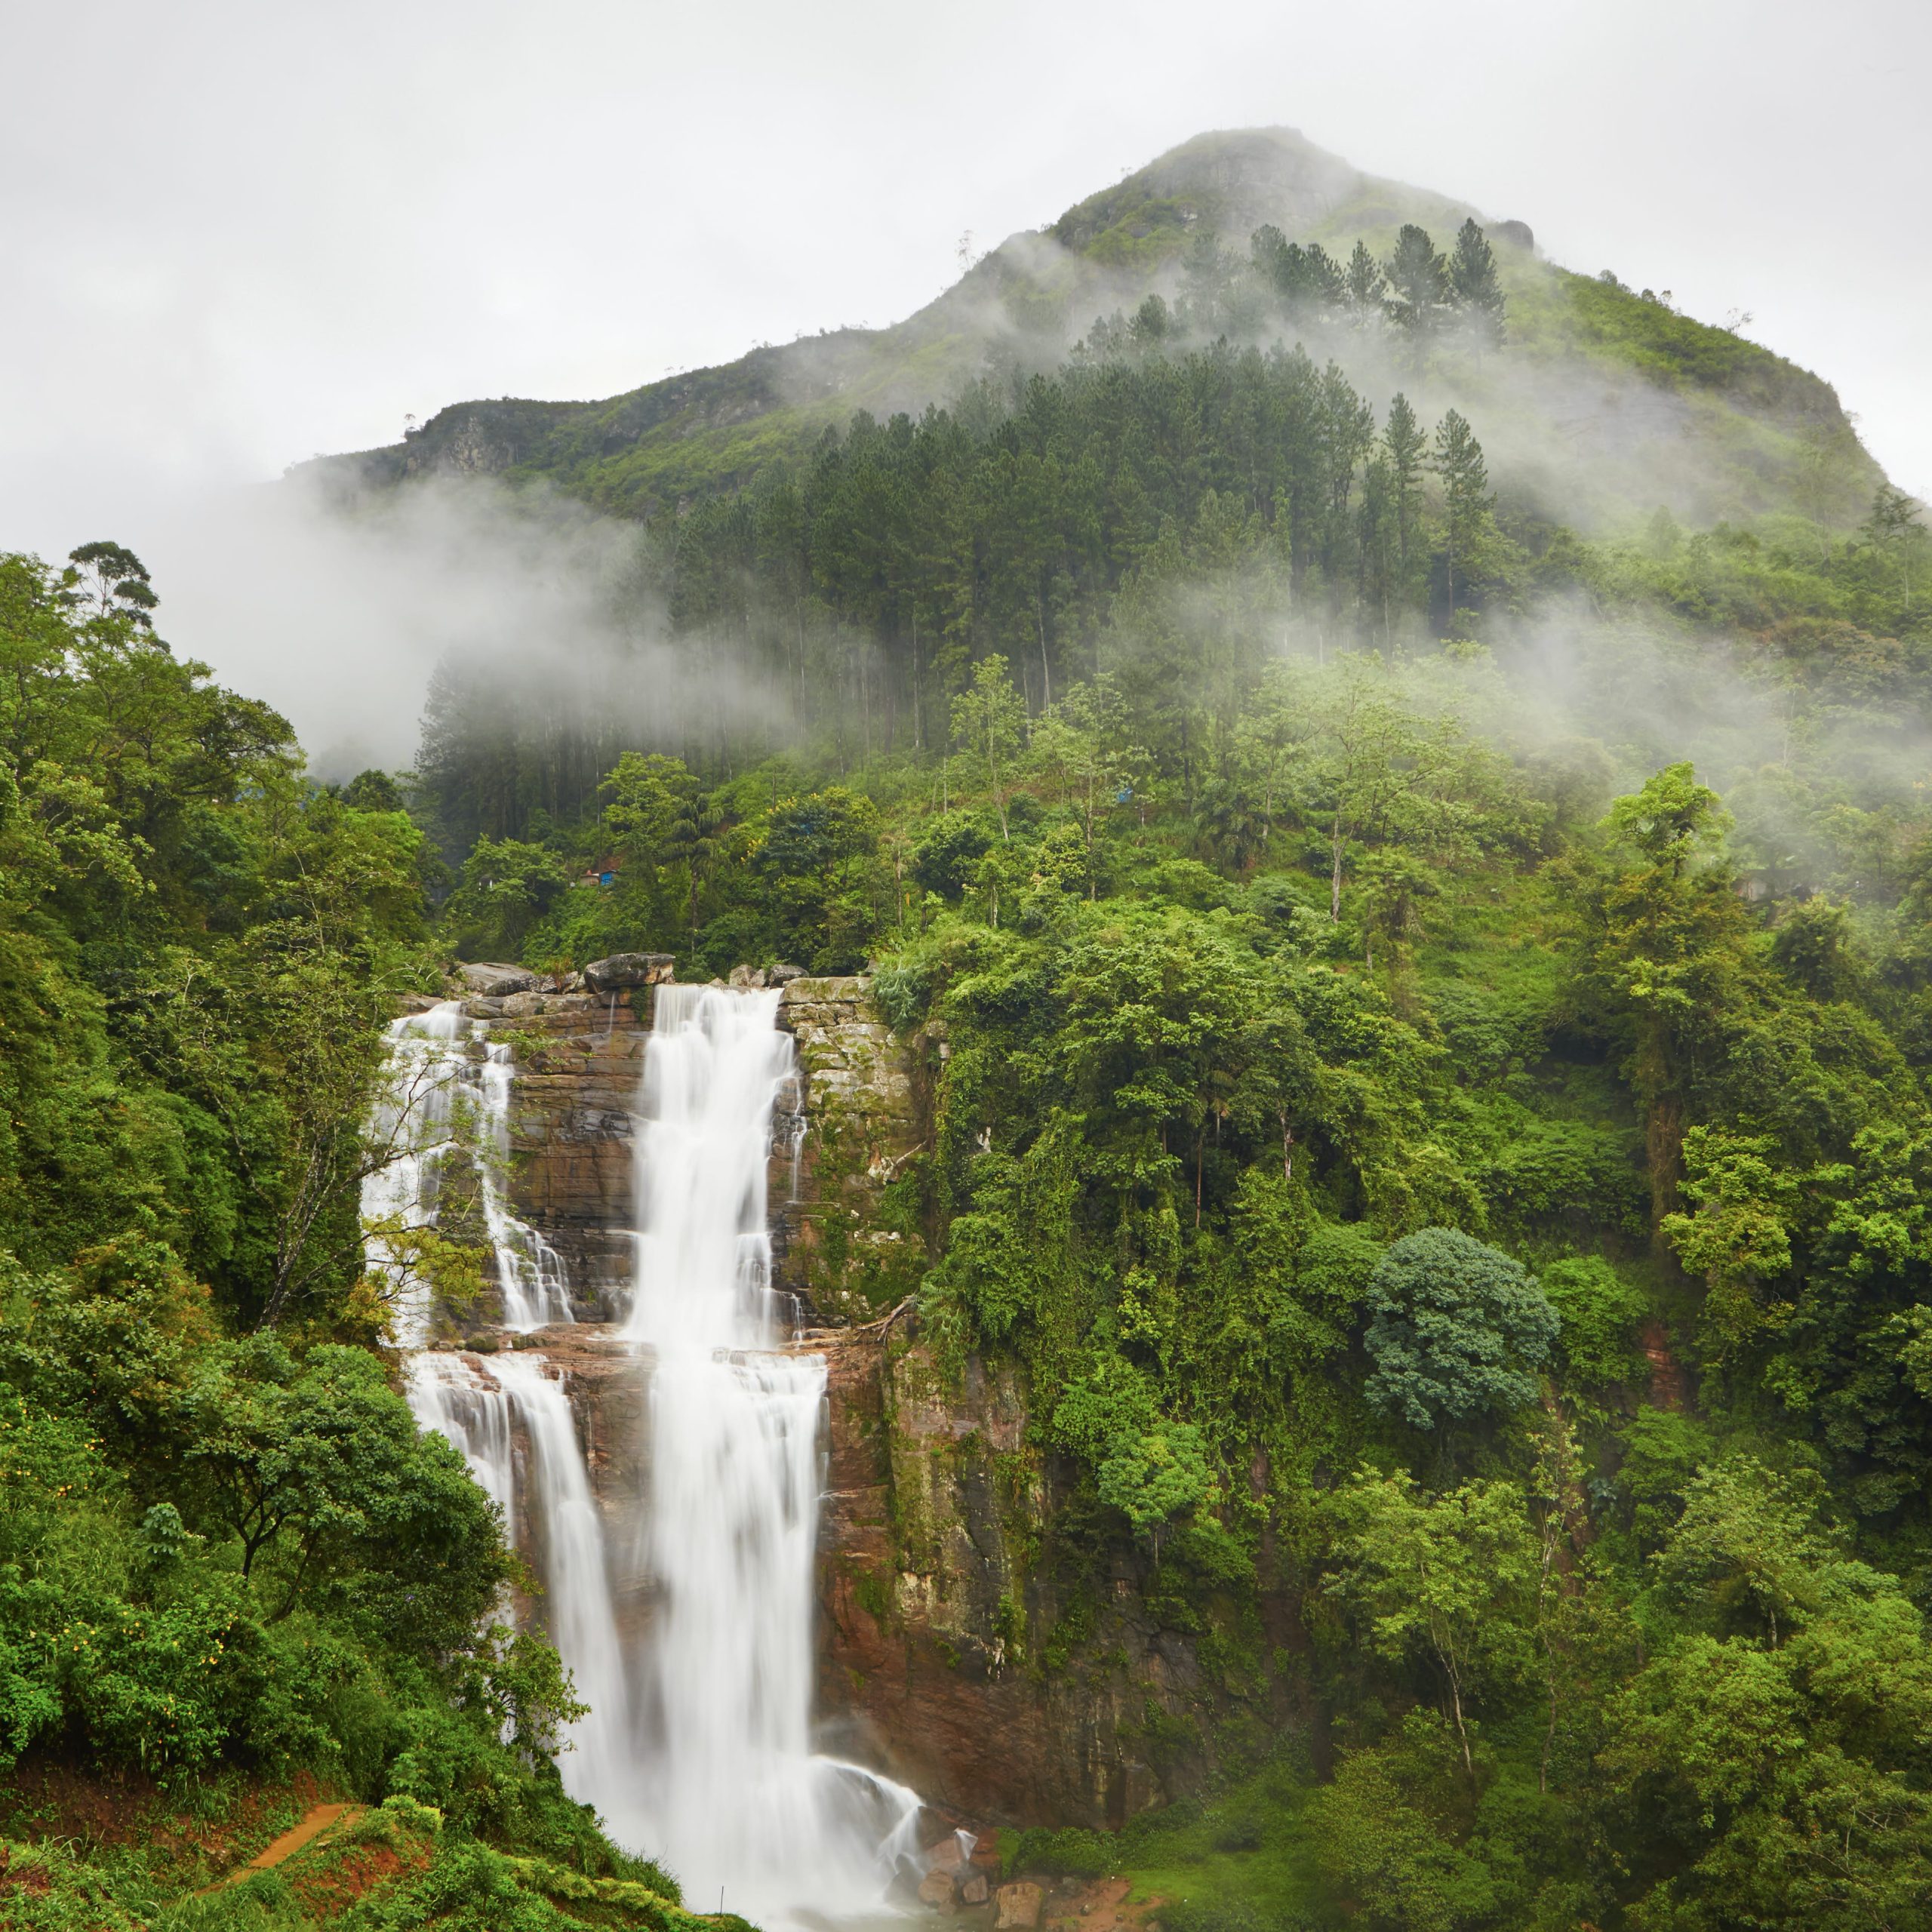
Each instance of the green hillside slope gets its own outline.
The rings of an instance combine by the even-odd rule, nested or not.
[[[1268,318],[1229,333],[1260,345],[1303,337],[1318,358],[1333,356],[1367,394],[1402,387],[1431,411],[1461,408],[1538,504],[1559,519],[1598,531],[1651,511],[1660,499],[1659,444],[1673,459],[1660,499],[1692,522],[1792,509],[1847,524],[1863,512],[1878,477],[1828,384],[1754,343],[1696,321],[1612,281],[1574,274],[1539,257],[1521,223],[1495,225],[1463,202],[1366,175],[1287,129],[1204,134],[1073,207],[1045,229],[1011,236],[928,306],[890,328],[828,332],[592,402],[549,403],[505,398],[452,404],[398,445],[303,466],[337,488],[386,487],[422,474],[488,474],[548,481],[610,512],[645,518],[700,494],[746,486],[862,409],[880,417],[945,403],[976,376],[1053,368],[1102,313],[1131,310],[1151,291],[1172,295],[1204,235],[1241,254],[1263,224],[1345,258],[1358,240],[1386,257],[1404,223],[1422,225],[1442,245],[1472,214],[1493,229],[1512,321],[1508,349],[1486,362],[1447,350],[1395,369],[1371,341]]]

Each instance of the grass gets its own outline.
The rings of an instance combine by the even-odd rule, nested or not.
[[[1029,1832],[1014,1841],[1009,1874],[1050,1881],[1064,1873],[1083,1878],[1124,1878],[1130,1881],[1129,1904],[1158,1906],[1160,1923],[1173,1932],[1242,1932],[1264,1925],[1277,1931],[1319,1922],[1323,1887],[1305,1814],[1312,1783],[1291,1765],[1266,1767],[1205,1802],[1186,1800],[1132,1820],[1115,1835],[1082,1832]]]

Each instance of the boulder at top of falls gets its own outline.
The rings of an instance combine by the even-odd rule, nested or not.
[[[792,964],[780,961],[766,970],[764,983],[769,986],[780,986],[795,980],[807,977],[806,969]]]
[[[472,994],[484,998],[500,998],[536,989],[537,976],[521,967],[500,962],[460,963],[456,968],[457,974]]]
[[[673,977],[675,961],[672,955],[644,953],[619,953],[588,964],[583,969],[584,985],[593,993],[607,994],[638,987],[669,983]]]

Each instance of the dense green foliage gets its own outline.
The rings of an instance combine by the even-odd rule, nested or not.
[[[930,1133],[891,1177],[857,1291],[881,1315],[907,1295],[938,1374],[991,1361],[1020,1375],[1050,1531],[1030,1552],[1069,1614],[1043,1641],[1014,1613],[1011,1662],[1045,1675],[1075,1665],[1118,1589],[1199,1664],[1193,1706],[1149,1707],[1144,1748],[1178,1801],[1121,1833],[1028,1838],[1021,1861],[1087,1874],[1128,1863],[1181,1897],[1174,1926],[1706,1929],[1932,1924],[1926,1601],[1932,1595],[1931,818],[1921,787],[1932,682],[1925,530],[1895,491],[1849,528],[1834,432],[1750,447],[1810,468],[1816,510],[1687,531],[1669,512],[1588,542],[1537,512],[1474,406],[1424,420],[1298,348],[1231,346],[1257,328],[1357,329],[1424,379],[1441,357],[1472,361],[1506,422],[1524,333],[1473,223],[1447,253],[1414,225],[1344,260],[1263,229],[1244,258],[1191,245],[1179,294],[1101,320],[1063,368],[981,380],[950,408],[828,431],[807,457],[690,503],[643,542],[681,648],[790,712],[784,739],[692,723],[674,744],[454,660],[437,679],[414,778],[309,785],[280,720],[215,688],[156,638],[146,574],[113,546],[0,568],[0,1236],[14,1254],[0,1284],[0,1749],[191,1777],[307,1767],[356,1792],[441,1807],[450,1843],[366,1923],[552,1924],[568,1881],[641,1884],[561,1793],[549,1753],[573,1703],[553,1653],[491,1620],[511,1560],[458,1458],[417,1435],[374,1348],[384,1312],[361,1269],[355,1203],[380,1018],[442,959],[490,955],[561,972],[620,949],[673,952],[688,979],[746,964],[875,972],[875,995],[918,1072]],[[1703,401],[1777,374],[1658,303],[1604,281],[1563,288],[1567,325]]]
[[[20,557],[0,560],[0,1773],[23,1761],[146,1777],[183,1795],[225,1777],[309,1773],[368,1798],[397,1793],[441,1808],[454,1830],[605,1872],[620,1862],[587,1811],[565,1798],[551,1753],[576,1704],[554,1651],[494,1616],[514,1569],[494,1509],[446,1441],[421,1433],[377,1350],[384,1310],[362,1272],[358,1182],[395,1151],[367,1143],[361,1125],[394,995],[426,970],[420,836],[379,774],[339,793],[311,785],[282,720],[217,688],[155,635],[146,572],[116,546],[91,544],[60,574]],[[88,1881],[48,1879],[45,1923],[87,1924]]]
[[[680,619],[841,709],[811,748],[775,758],[722,740],[611,758],[596,788],[478,808],[503,749],[433,703],[419,795],[463,866],[449,935],[560,968],[623,946],[673,950],[687,975],[786,958],[823,972],[875,966],[878,998],[932,1083],[931,1141],[894,1177],[883,1211],[919,1251],[921,1343],[955,1374],[975,1354],[1023,1368],[1032,1450],[1066,1486],[1042,1561],[1076,1603],[1133,1565],[1148,1615],[1197,1644],[1214,1693],[1146,1746],[1177,1783],[1223,1780],[1211,1807],[1119,1838],[1029,1838],[1021,1862],[1200,1890],[1176,1922],[1453,1927],[1920,1925],[1930,1767],[1915,1737],[1932,1575],[1932,1385],[1922,1214],[1931,1041],[1924,934],[1932,829],[1918,786],[1932,660],[1918,584],[1927,539],[1894,496],[1854,533],[1791,520],[1687,534],[1663,513],[1624,543],[1590,543],[1510,510],[1469,420],[1371,413],[1340,375],[1294,355],[1162,350],[1144,316],[1050,380],[826,441],[806,473],[693,506],[669,564]],[[1280,1695],[1312,1715],[1284,1751],[1263,1712]],[[872,1284],[881,1311],[908,1285],[898,1258]],[[1078,1629],[1026,1660],[1061,1669]]]

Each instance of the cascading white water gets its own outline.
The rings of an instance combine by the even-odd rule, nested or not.
[[[495,1264],[503,1327],[517,1333],[574,1320],[562,1260],[542,1235],[509,1211],[505,1199],[513,1066],[509,1045],[487,1041],[485,1023],[465,1021],[460,1001],[450,1001],[391,1023],[385,1071],[371,1112],[367,1138],[392,1156],[364,1180],[360,1203],[363,1221],[411,1229],[435,1223],[442,1172],[453,1152],[462,1149],[469,1155]],[[402,1288],[395,1324],[402,1346],[420,1348],[427,1340],[432,1312],[426,1294],[411,1283]],[[403,1281],[408,1270],[392,1244],[378,1235],[369,1241],[369,1263],[373,1270]]]
[[[441,1170],[454,1145],[453,1124],[463,1057],[455,1045],[463,1023],[460,1002],[445,1001],[422,1014],[405,1016],[390,1023],[383,1073],[374,1097],[365,1140],[386,1158],[363,1179],[359,1205],[365,1227],[415,1229],[435,1221]],[[392,1243],[379,1232],[368,1238],[366,1260],[371,1272],[399,1284],[395,1324],[402,1346],[419,1348],[426,1338],[431,1312],[426,1295],[408,1280],[407,1267]]]
[[[662,1857],[700,1900],[721,1884],[745,1911],[770,1920],[877,1910],[920,1806],[915,1793],[859,1767],[813,1755],[810,1748],[814,1562],[820,1484],[820,1421],[826,1373],[822,1356],[775,1353],[782,1337],[771,1284],[765,1183],[774,1097],[794,1070],[792,1041],[776,1027],[777,994],[660,986],[647,1048],[637,1151],[639,1214],[636,1286],[626,1334],[653,1348],[647,1558],[660,1603],[646,1663],[641,1778],[630,1803],[610,1810],[614,1828]]]
[[[580,1800],[603,1807],[614,1786],[632,1777],[628,1689],[608,1567],[604,1534],[565,1390],[538,1353],[522,1351],[495,1355],[486,1361],[454,1354],[419,1352],[409,1362],[408,1397],[420,1425],[445,1435],[463,1453],[479,1484],[498,1503],[512,1547],[525,1541],[545,1590],[540,1614],[591,1712],[570,1727],[559,1767],[567,1791]]]
[[[480,1199],[495,1259],[506,1328],[526,1333],[551,1324],[574,1321],[562,1259],[537,1231],[511,1213],[504,1200],[504,1187],[510,1152],[509,1117],[514,1074],[513,1051],[508,1043],[486,1042],[478,1082],[481,1104],[475,1143]]]
[[[420,1427],[443,1435],[463,1453],[475,1479],[500,1509],[506,1537],[513,1548],[518,1541],[518,1522],[509,1404],[500,1386],[481,1377],[461,1355],[418,1352],[405,1364],[408,1401]]]
[[[624,1337],[651,1359],[649,1475],[641,1540],[656,1611],[638,1656],[626,1657],[607,1540],[568,1397],[541,1355],[525,1350],[478,1357],[425,1351],[432,1310],[413,1295],[399,1319],[414,1414],[459,1447],[546,1586],[540,1614],[588,1705],[559,1765],[568,1789],[597,1807],[615,1837],[664,1861],[697,1903],[718,1892],[770,1927],[853,1921],[878,1913],[894,1873],[915,1850],[920,1800],[903,1785],[811,1751],[814,1589],[826,1371],[823,1356],[783,1352],[780,1305],[772,1291],[764,1189],[775,1097],[795,1072],[791,1039],[776,1027],[777,995],[661,986],[645,1055],[636,1158],[638,1228],[635,1293]],[[555,1253],[503,1204],[512,1062],[451,1002],[391,1028],[390,1075],[371,1124],[400,1155],[365,1188],[364,1214],[413,1228],[435,1220],[438,1176],[456,1147],[470,1151],[511,1329],[571,1318],[568,1284]],[[400,1266],[377,1239],[371,1242],[371,1267]]]

